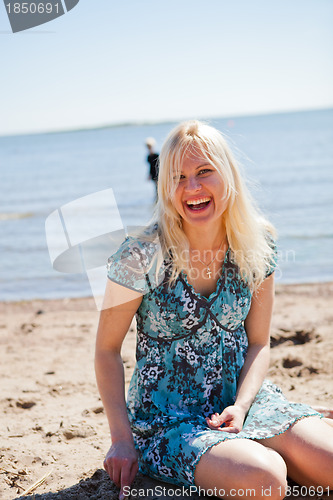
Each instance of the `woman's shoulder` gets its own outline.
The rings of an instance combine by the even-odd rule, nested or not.
[[[121,243],[116,251],[109,257],[108,262],[122,262],[125,264],[129,264],[146,267],[159,249],[160,248],[157,228],[156,226],[150,227],[150,226],[140,231],[137,230],[131,234],[128,234]]]
[[[161,271],[156,274],[158,267],[163,261],[157,225],[147,227],[141,231],[136,230],[134,234],[128,235],[120,245],[116,252],[109,257],[107,265],[109,279],[144,293],[148,291],[161,280]]]

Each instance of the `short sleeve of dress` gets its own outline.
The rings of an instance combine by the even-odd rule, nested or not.
[[[142,241],[136,238],[128,237],[120,246],[118,250],[108,259],[107,268],[107,275],[110,280],[125,287],[143,294],[146,294],[159,284],[164,276],[164,268],[160,269],[159,273],[156,273],[156,267],[158,247],[155,242],[150,242]]]
[[[276,269],[278,265],[278,261],[277,248],[276,242],[270,234],[268,237],[269,242],[269,246],[270,246],[273,252],[271,256],[270,262],[268,264],[266,270],[266,274],[265,278],[269,277]]]

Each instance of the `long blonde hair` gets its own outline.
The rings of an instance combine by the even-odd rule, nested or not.
[[[178,183],[183,160],[186,153],[196,154],[213,165],[221,176],[226,189],[227,206],[222,221],[225,227],[232,260],[238,266],[241,276],[254,292],[264,279],[274,260],[274,250],[271,239],[275,236],[275,231],[272,225],[261,215],[242,178],[239,169],[231,151],[224,137],[217,129],[196,120],[192,120],[181,123],[170,132],[162,147],[159,160],[158,199],[154,217],[158,224],[160,242],[165,253],[172,254],[172,269],[170,281],[174,282],[181,271],[190,272],[189,256],[189,242],[182,228],[182,220],[173,203],[173,199]]]

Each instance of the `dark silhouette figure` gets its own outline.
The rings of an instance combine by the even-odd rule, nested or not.
[[[149,179],[150,179],[155,182],[156,194],[157,192],[158,170],[159,164],[159,154],[155,152],[154,148],[156,143],[155,139],[151,137],[150,137],[146,139],[145,143],[148,149],[149,153],[147,157],[147,161],[149,164]]]

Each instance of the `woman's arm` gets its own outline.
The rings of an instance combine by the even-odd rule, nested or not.
[[[142,295],[128,290],[124,291],[124,287],[108,281],[106,296],[110,307],[101,312],[97,335],[95,357],[95,367],[97,383],[109,424],[112,444],[105,458],[104,465],[110,477],[121,490],[120,495],[121,499],[123,486],[130,486],[138,469],[137,462],[137,455],[134,445],[133,438],[127,414],[124,384],[124,371],[121,356],[121,347],[134,315],[142,300]],[[123,300],[119,301],[120,295],[128,300]]]
[[[245,328],[248,338],[249,345],[246,359],[241,372],[238,383],[238,387],[235,405],[242,407],[246,414],[261,386],[269,367],[270,353],[270,333],[272,313],[274,301],[274,273],[264,280],[257,293],[253,295],[251,307],[245,322]]]
[[[242,429],[244,419],[266,375],[269,366],[270,352],[270,331],[271,321],[274,299],[274,273],[266,278],[258,290],[253,296],[251,307],[245,322],[245,328],[248,338],[248,349],[246,358],[239,378],[235,404],[227,408],[220,415],[214,414],[211,419],[207,419],[207,423],[211,428],[236,433]],[[225,426],[220,428],[223,423]]]

